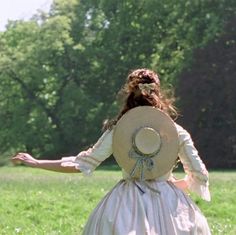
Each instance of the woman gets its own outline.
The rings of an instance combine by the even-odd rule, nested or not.
[[[178,134],[178,140],[179,146],[178,155],[186,173],[186,178],[177,181],[171,174],[173,168],[166,174],[149,182],[151,190],[146,190],[145,185],[143,186],[138,179],[129,179],[127,172],[124,172],[124,179],[119,182],[103,199],[92,213],[85,227],[83,234],[88,235],[107,235],[111,234],[120,235],[142,235],[146,234],[151,235],[210,235],[210,230],[206,220],[198,208],[194,203],[185,193],[186,190],[191,191],[196,193],[204,199],[210,202],[210,194],[208,188],[208,173],[195,148],[188,132],[177,124],[175,124]],[[82,151],[76,157],[65,157],[60,160],[38,160],[26,153],[19,153],[11,160],[15,163],[20,162],[30,166],[54,171],[65,172],[82,172],[89,175],[98,165],[113,153],[112,143],[113,131],[118,121],[130,110],[136,107],[143,106],[150,106],[155,107],[161,110],[166,114],[170,116],[177,115],[174,106],[172,105],[173,99],[166,98],[160,87],[160,82],[157,74],[151,70],[145,69],[137,69],[130,73],[124,88],[126,95],[125,105],[115,121],[111,122],[107,125],[107,129],[95,145],[86,151]],[[160,194],[152,193],[157,190]]]

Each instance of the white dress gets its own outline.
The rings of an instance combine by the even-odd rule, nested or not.
[[[160,194],[153,192],[140,182],[136,180],[129,179],[128,175],[124,172],[122,180],[104,197],[91,214],[82,234],[87,235],[211,235],[210,230],[208,225],[206,219],[194,202],[181,190],[176,187],[171,181],[172,175],[172,171],[167,174],[157,179],[148,181],[147,182],[151,187],[158,190]],[[210,201],[210,194],[208,188],[208,173],[194,146],[189,133],[180,126],[176,124],[179,137],[179,157],[186,173],[186,179],[189,191],[195,192],[205,200]],[[70,157],[62,158],[63,161],[62,166],[72,165],[81,171],[86,174],[90,174],[98,165],[112,154],[112,140],[113,130],[107,130],[94,146],[86,151],[81,152],[75,157]]]

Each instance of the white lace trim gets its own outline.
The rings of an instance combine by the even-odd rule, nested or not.
[[[65,167],[69,166],[70,167],[76,167],[74,168],[82,172],[85,176],[89,176],[93,174],[92,173],[95,168],[96,167],[92,166],[89,162],[86,162],[80,161],[80,159],[76,157],[65,157],[61,159],[62,161],[61,166]]]
[[[199,180],[194,178],[190,175],[186,175],[185,180],[187,184],[188,188],[190,192],[193,192],[200,196],[203,199],[207,201],[211,201],[211,197],[209,189],[209,182],[207,181],[199,181]]]

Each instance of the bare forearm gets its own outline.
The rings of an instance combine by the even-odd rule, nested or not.
[[[61,165],[62,161],[63,160],[37,160],[37,164],[36,167],[42,169],[53,171],[65,173],[77,173],[80,171],[73,166],[67,166],[65,167]]]
[[[39,168],[47,170],[60,172],[67,173],[76,173],[81,172],[75,168],[75,166],[69,164],[65,165],[61,164],[65,161],[61,159],[59,160],[38,160],[27,153],[17,153],[11,160],[13,164],[17,165],[18,164],[24,164],[31,167]]]

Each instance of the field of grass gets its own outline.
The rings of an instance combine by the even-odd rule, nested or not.
[[[100,200],[121,178],[121,172],[115,169],[109,170],[102,168],[96,171],[92,177],[84,177],[80,174],[67,174],[57,173],[23,167],[2,167],[0,170],[0,235],[12,235],[16,234],[27,235],[71,235],[80,234],[89,215],[93,209]],[[200,199],[194,195],[192,197],[207,217],[213,235],[236,235],[236,171],[227,172],[221,171],[210,172],[211,180],[211,184],[210,188],[212,196],[212,202],[208,203]]]

